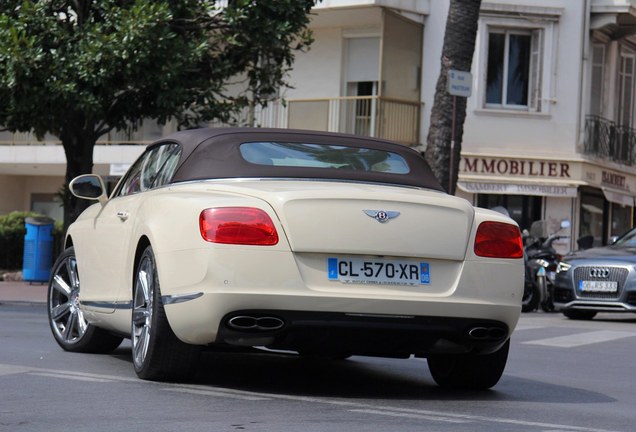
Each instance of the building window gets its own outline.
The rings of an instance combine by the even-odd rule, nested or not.
[[[604,112],[604,91],[605,69],[606,47],[602,44],[594,44],[592,51],[592,63],[591,84],[590,107],[590,115],[603,116]]]
[[[488,43],[485,104],[487,108],[519,109],[533,111],[540,111],[541,91],[541,30],[491,29],[488,34]]]
[[[532,223],[533,222],[541,219],[542,207],[542,197],[536,196],[508,195],[490,194],[477,194],[477,206],[479,207],[492,209],[496,207],[502,207],[506,209],[511,218],[517,222],[521,230],[527,229],[529,230]]]
[[[593,237],[593,247],[601,246],[605,244],[607,240],[606,230],[607,222],[606,216],[608,213],[608,204],[603,195],[600,191],[592,189],[586,190],[581,189],[579,238],[587,236]]]
[[[631,126],[632,124],[634,105],[634,82],[635,55],[631,53],[625,53],[621,53],[619,76],[619,126]]]
[[[350,101],[351,105],[350,108],[353,112],[350,113],[350,120],[347,124],[347,132],[364,136],[374,136],[375,127],[376,103],[374,96],[377,96],[377,81],[364,81],[358,82],[348,83],[348,96],[353,96],[357,98]]]
[[[505,111],[506,115],[515,114],[523,115],[532,114],[545,115],[550,113],[551,105],[556,99],[554,80],[557,75],[559,24],[564,9],[540,6],[523,5],[518,2],[483,2],[480,12],[476,49],[477,61],[474,66],[474,75],[481,78],[474,99],[477,110],[486,112]]]
[[[366,136],[375,136],[376,126],[376,98],[378,91],[380,48],[380,37],[352,37],[346,39],[347,56],[346,61],[346,95],[353,98],[348,98],[344,109],[345,117],[345,132]]]
[[[614,237],[619,236],[623,234],[632,227],[632,207],[624,206],[620,204],[612,203],[611,206],[611,214],[610,237]]]

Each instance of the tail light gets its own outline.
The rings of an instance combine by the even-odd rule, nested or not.
[[[266,212],[258,208],[244,207],[224,207],[220,208],[211,208],[202,211],[199,218],[200,231],[204,240],[215,243],[270,246],[278,243],[278,235],[272,220]]]
[[[517,226],[506,223],[490,221],[486,221],[481,223],[478,228],[475,239],[474,251],[477,256],[493,258],[523,258],[523,247],[521,235]]]

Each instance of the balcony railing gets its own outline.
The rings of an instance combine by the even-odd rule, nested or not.
[[[586,121],[585,130],[584,153],[590,155],[625,165],[634,165],[636,162],[636,129],[626,126],[619,125],[614,122],[599,116],[587,116]]]
[[[348,133],[352,134],[386,139],[412,146],[419,143],[420,103],[374,96],[345,97],[326,99],[299,99],[271,102],[264,108],[246,109],[239,113],[231,123],[212,122],[209,126],[243,126],[289,128]],[[155,140],[156,136],[146,136],[143,130],[130,130],[113,132],[99,139],[97,144],[146,144]],[[5,134],[0,135],[0,145],[31,145],[60,144],[54,139],[39,141],[31,134]],[[175,128],[168,125],[165,130],[169,132]]]
[[[246,109],[238,115],[231,125],[243,126],[289,128],[348,133],[352,134],[386,139],[409,145],[419,144],[419,131],[420,103],[374,96],[361,96],[318,99],[296,99],[270,102],[266,108]],[[213,126],[222,126],[227,125],[216,122]]]
[[[328,99],[314,99],[294,100],[288,101],[287,126],[291,128],[301,128],[345,133],[387,139],[409,145],[416,145],[419,141],[420,103],[374,96],[346,97]]]

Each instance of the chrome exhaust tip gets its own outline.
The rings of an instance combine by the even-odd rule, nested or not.
[[[502,339],[506,336],[506,332],[503,328],[499,327],[475,327],[468,330],[468,335],[472,338],[476,340],[497,340]]]
[[[281,329],[285,324],[283,320],[276,317],[267,316],[263,317],[258,317],[241,315],[230,318],[228,322],[228,326],[234,329],[244,331],[271,331]]]

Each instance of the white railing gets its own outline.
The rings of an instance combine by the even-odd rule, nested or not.
[[[388,139],[408,145],[415,145],[419,143],[419,129],[420,103],[374,96],[349,97],[310,99],[298,99],[270,102],[266,108],[258,108],[251,111],[247,109],[240,113],[234,122],[227,123],[215,122],[211,126],[225,126],[229,125],[242,126],[304,129],[346,133]]]

